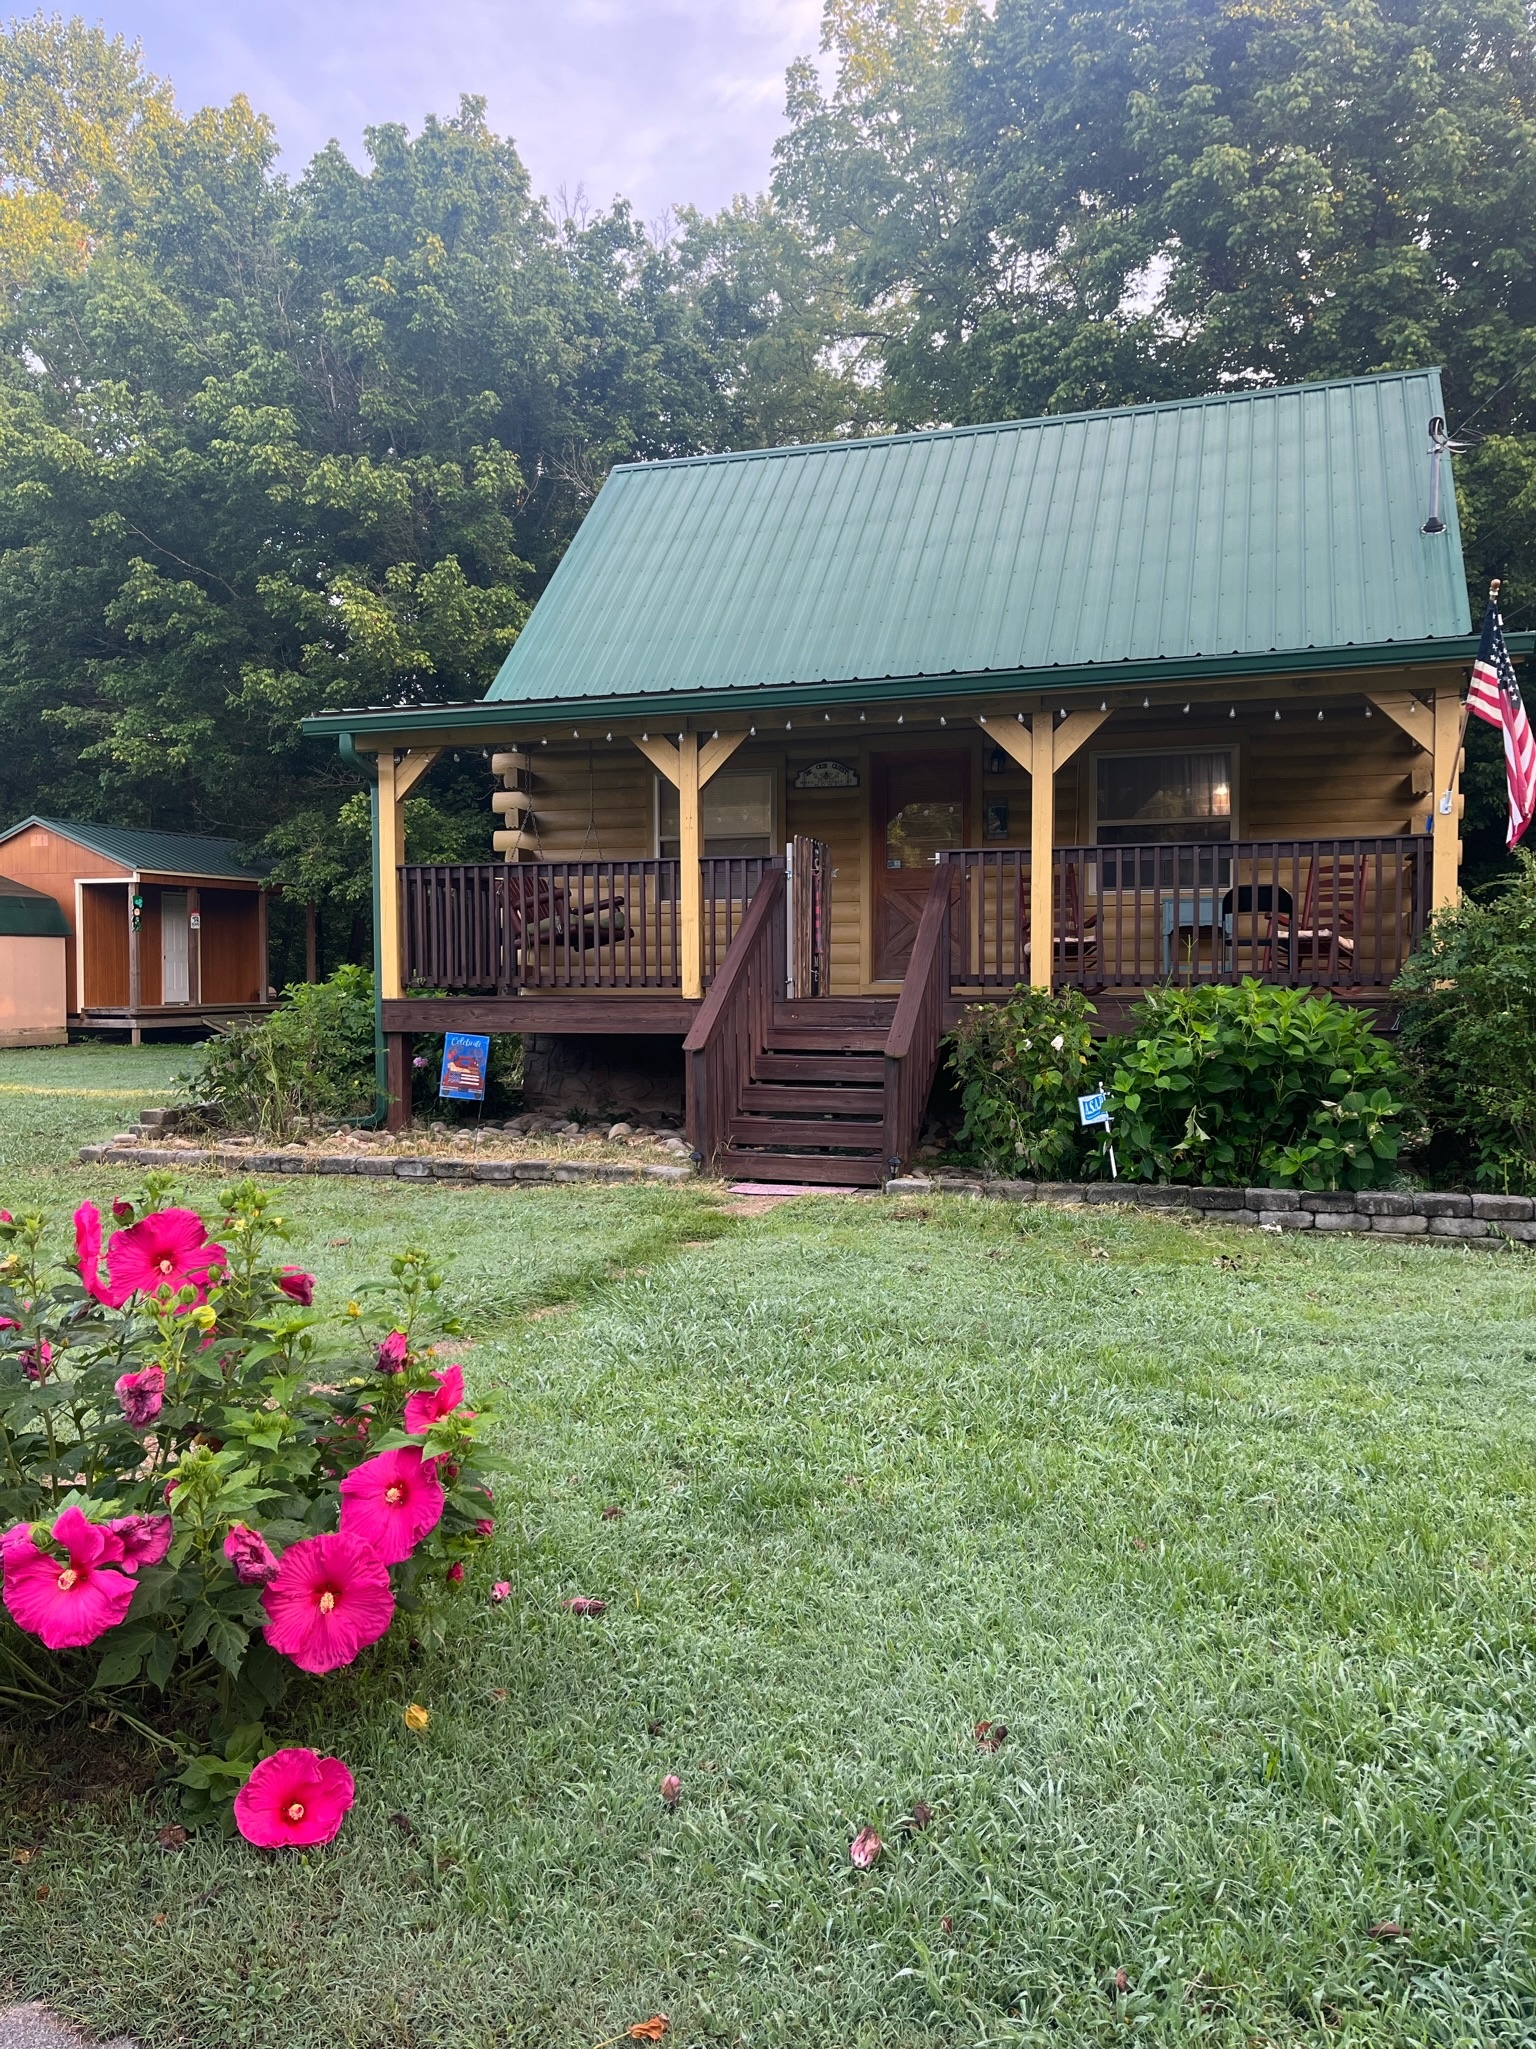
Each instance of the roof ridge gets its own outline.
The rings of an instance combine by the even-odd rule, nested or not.
[[[1437,363],[1412,369],[1386,370],[1356,375],[1229,390],[1172,399],[1148,401],[999,420],[840,438],[809,443],[785,443],[747,449],[710,451],[686,456],[664,457],[613,464],[609,475],[650,473],[688,467],[861,450],[979,435],[1008,433],[1088,421],[1202,409],[1219,405],[1281,398],[1292,394],[1354,388],[1405,378],[1439,376],[1443,366]]]

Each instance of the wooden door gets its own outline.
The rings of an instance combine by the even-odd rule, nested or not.
[[[970,755],[963,751],[937,751],[922,755],[876,756],[871,761],[873,850],[872,955],[875,981],[900,981],[908,965],[935,866],[946,851],[967,845],[970,826]]]

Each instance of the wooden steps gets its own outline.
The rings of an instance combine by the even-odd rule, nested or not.
[[[885,1178],[885,1045],[894,1011],[893,998],[827,999],[775,1004],[766,1044],[755,1054],[729,1123],[729,1150],[720,1164],[732,1176],[808,1185],[879,1186]]]

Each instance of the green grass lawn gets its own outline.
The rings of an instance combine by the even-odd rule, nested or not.
[[[293,1734],[350,1760],[360,1799],[336,1844],[299,1860],[209,1838],[167,1854],[154,1833],[174,1812],[130,1750],[7,1732],[0,1742],[0,1858],[1,1951],[0,1985],[149,2044],[268,2049],[586,2049],[657,2010],[673,2016],[672,2042],[787,2049],[1142,2042],[1505,2045],[1536,2041],[1535,1286],[1528,1257],[1288,1238],[1141,1218],[950,1202],[815,1201],[732,1219],[704,1189],[470,1189],[295,1180],[282,1189],[301,1251],[333,1298],[407,1237],[449,1247],[474,1331],[470,1383],[504,1389],[499,1537],[472,1577],[453,1651],[416,1659],[402,1642],[295,1697]],[[0,1090],[0,1123],[31,1130],[0,1183],[0,1204],[68,1207],[133,1178],[70,1166],[44,1116]],[[870,1872],[850,1868],[847,1843],[867,1823],[887,1845]],[[158,1054],[80,1069],[134,1087]],[[609,1601],[601,1620],[575,1621],[560,1604],[578,1592]],[[67,1104],[68,1143],[110,1127]],[[413,1699],[433,1716],[419,1739],[400,1720]],[[658,1797],[666,1772],[683,1780],[675,1815]],[[980,1720],[1008,1725],[996,1750],[977,1743]]]

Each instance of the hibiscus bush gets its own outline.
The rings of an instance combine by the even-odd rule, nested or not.
[[[111,1236],[91,1203],[75,1212],[73,1256],[61,1261],[44,1218],[0,1216],[0,1694],[12,1712],[105,1711],[181,1756],[181,1782],[192,1814],[227,1813],[254,1841],[322,1841],[335,1832],[352,1794],[346,1767],[303,1750],[276,1750],[265,1725],[294,1679],[348,1667],[406,1613],[415,1640],[439,1640],[467,1558],[492,1535],[491,1496],[459,1367],[439,1355],[459,1326],[443,1309],[443,1274],[427,1252],[404,1250],[337,1315],[315,1304],[313,1278],[279,1257],[288,1232],[272,1196],[248,1181],[223,1193],[216,1218],[171,1202],[171,1176],[151,1175],[139,1201],[114,1203]]]

